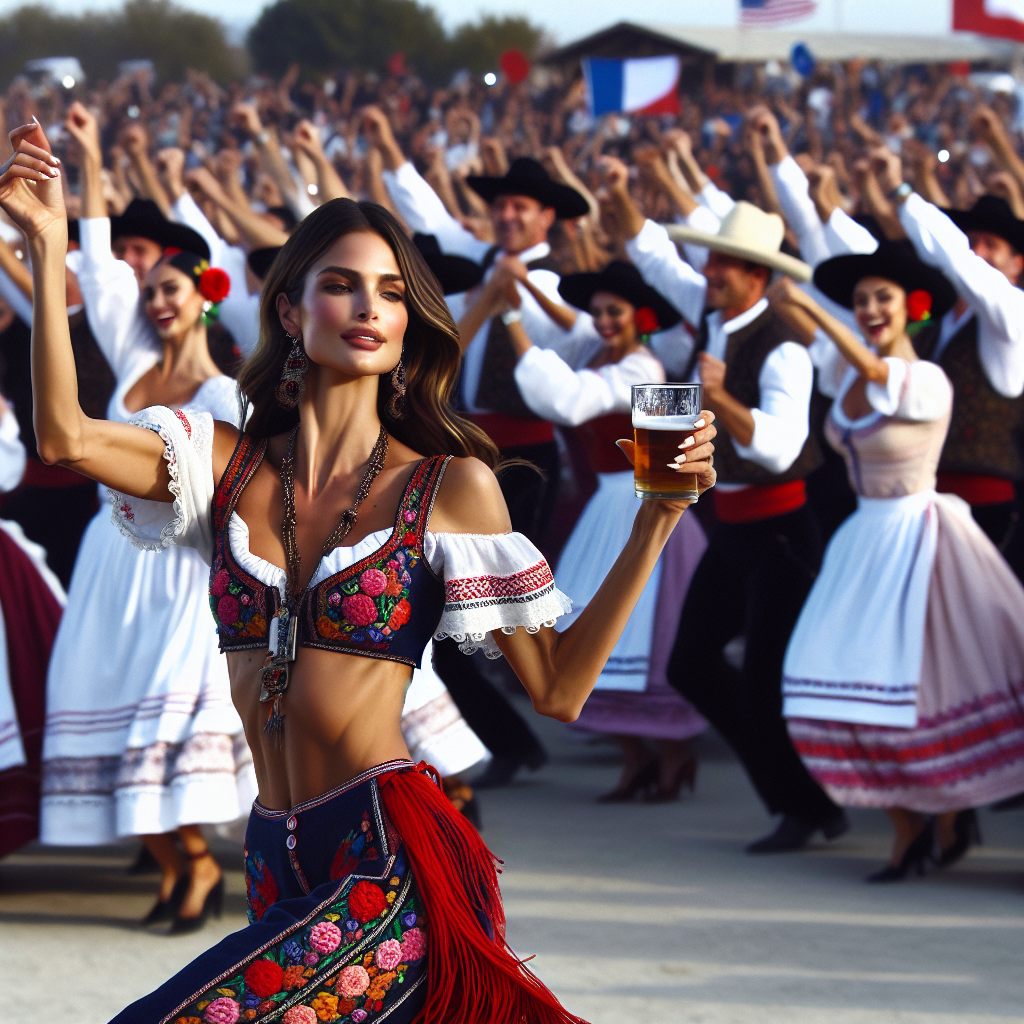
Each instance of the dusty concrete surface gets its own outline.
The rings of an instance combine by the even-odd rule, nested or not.
[[[985,843],[954,869],[891,886],[868,886],[862,881],[886,856],[889,827],[880,812],[854,812],[852,833],[799,854],[751,859],[741,848],[770,825],[737,764],[714,738],[701,739],[702,764],[696,792],[669,806],[597,806],[594,797],[614,784],[618,769],[613,748],[588,742],[553,722],[536,722],[553,755],[550,765],[506,790],[482,794],[485,840],[507,862],[503,882],[511,941],[572,1010],[596,1024],[1003,1024],[1024,1021],[1024,812],[981,814]],[[148,991],[223,935],[244,925],[244,892],[239,845],[220,838],[214,844],[229,877],[225,917],[197,935],[172,938],[140,931],[134,924],[152,904],[154,880],[125,875],[135,848],[26,849],[0,863],[0,1021],[12,1024],[62,1020],[103,1024],[127,1003]]]

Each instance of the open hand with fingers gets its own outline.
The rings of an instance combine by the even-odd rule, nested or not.
[[[13,154],[0,169],[0,205],[30,241],[46,233],[67,230],[66,214],[60,180],[59,159],[53,156],[46,136],[38,122],[34,121],[12,131],[9,136]]]

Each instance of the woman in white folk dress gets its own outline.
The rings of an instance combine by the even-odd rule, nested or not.
[[[205,922],[204,906],[214,907],[223,885],[220,869],[206,845],[200,825],[230,822],[247,812],[257,787],[240,719],[231,702],[227,668],[209,612],[208,569],[196,551],[172,545],[168,535],[143,551],[125,542],[101,491],[102,506],[84,535],[49,670],[43,754],[40,838],[45,844],[102,845],[127,836],[141,836],[162,870],[158,898],[144,923],[171,923],[175,931],[195,930]],[[199,412],[237,424],[239,407],[234,380],[220,373],[209,354],[204,309],[224,293],[224,272],[208,268],[209,247],[195,231],[168,222],[165,254],[148,275],[140,295],[132,269],[110,253],[110,219],[99,217],[81,220],[83,263],[80,280],[85,302],[102,316],[116,303],[127,307],[116,328],[97,332],[97,339],[118,381],[108,408],[108,420],[126,422],[139,410],[154,405]]]
[[[632,468],[615,445],[616,439],[631,436],[631,385],[664,382],[665,370],[645,342],[652,333],[675,326],[681,316],[659,293],[645,284],[633,264],[615,260],[599,273],[564,275],[558,291],[568,303],[592,315],[596,334],[592,345],[582,348],[571,364],[554,351],[533,346],[518,323],[509,328],[519,357],[514,377],[526,404],[538,415],[563,427],[575,428],[598,480],[598,489],[585,507],[558,561],[558,579],[573,603],[572,622],[593,597],[629,534],[640,500],[635,495]],[[676,799],[684,782],[693,790],[697,762],[687,740],[707,728],[705,720],[667,682],[665,671],[690,579],[707,543],[697,518],[685,516],[676,528],[594,690],[573,728],[612,735],[624,753],[623,773],[616,788],[599,798],[601,802],[623,802],[638,797],[657,802]]]
[[[918,360],[907,331],[908,308],[937,318],[953,305],[956,293],[941,273],[921,263],[907,243],[882,242],[874,254],[837,257],[818,266],[813,281],[824,294],[854,311],[866,345],[787,280],[775,287],[773,301],[783,317],[809,317],[832,338],[843,358],[842,376],[826,426],[828,441],[845,457],[859,506],[831,539],[822,568],[790,640],[784,667],[784,711],[795,747],[811,773],[839,804],[885,808],[897,832],[890,863],[867,879],[876,882],[901,880],[912,867],[921,873],[929,857],[944,867],[963,856],[978,828],[972,808],[1020,792],[1024,785],[1024,589],[959,497],[935,493],[936,468],[950,422],[953,388],[939,365]]]

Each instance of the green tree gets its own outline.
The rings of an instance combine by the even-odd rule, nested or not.
[[[13,77],[23,70],[25,62],[38,57],[77,56],[90,79],[115,78],[119,61],[131,59],[151,59],[160,78],[179,79],[188,67],[207,72],[221,82],[239,74],[238,54],[227,43],[222,24],[215,18],[179,7],[169,0],[128,0],[122,9],[76,15],[56,13],[38,4],[18,8],[0,19],[0,80],[5,88]]]
[[[517,49],[532,58],[540,48],[543,38],[543,30],[524,17],[497,17],[484,14],[477,23],[465,23],[457,28],[449,42],[449,61],[453,68],[467,68],[477,74],[497,70],[501,54],[511,49]]]
[[[442,25],[434,10],[413,0],[280,0],[264,10],[249,32],[247,43],[256,69],[278,77],[294,62],[299,62],[305,74],[325,74],[344,67],[355,67],[382,72],[391,55],[401,50],[425,77],[432,78],[445,71],[447,39]]]

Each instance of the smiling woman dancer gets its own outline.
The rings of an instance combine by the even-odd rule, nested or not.
[[[561,634],[547,627],[569,609],[541,555],[511,527],[492,468],[496,454],[483,435],[453,415],[448,404],[460,358],[457,333],[435,280],[392,216],[373,204],[334,200],[311,214],[287,242],[264,284],[259,347],[239,379],[253,407],[245,434],[210,417],[150,408],[128,424],[88,420],[79,407],[63,292],[66,226],[61,187],[37,126],[12,132],[15,154],[0,173],[0,203],[28,236],[35,279],[33,348],[36,430],[41,458],[68,466],[113,488],[123,525],[141,537],[162,530],[211,558],[211,598],[230,665],[232,693],[253,752],[259,788],[245,842],[251,925],[209,950],[155,992],[121,1012],[116,1022],[232,1024],[239,1019],[311,1024],[319,1020],[497,1024],[576,1021],[507,948],[494,860],[471,826],[451,808],[426,765],[410,762],[399,728],[404,689],[430,634],[447,633],[472,645],[492,645],[508,658],[541,713],[569,722],[577,716],[687,503],[644,502],[624,551],[580,618]],[[713,486],[711,414],[707,412],[686,470]]]

